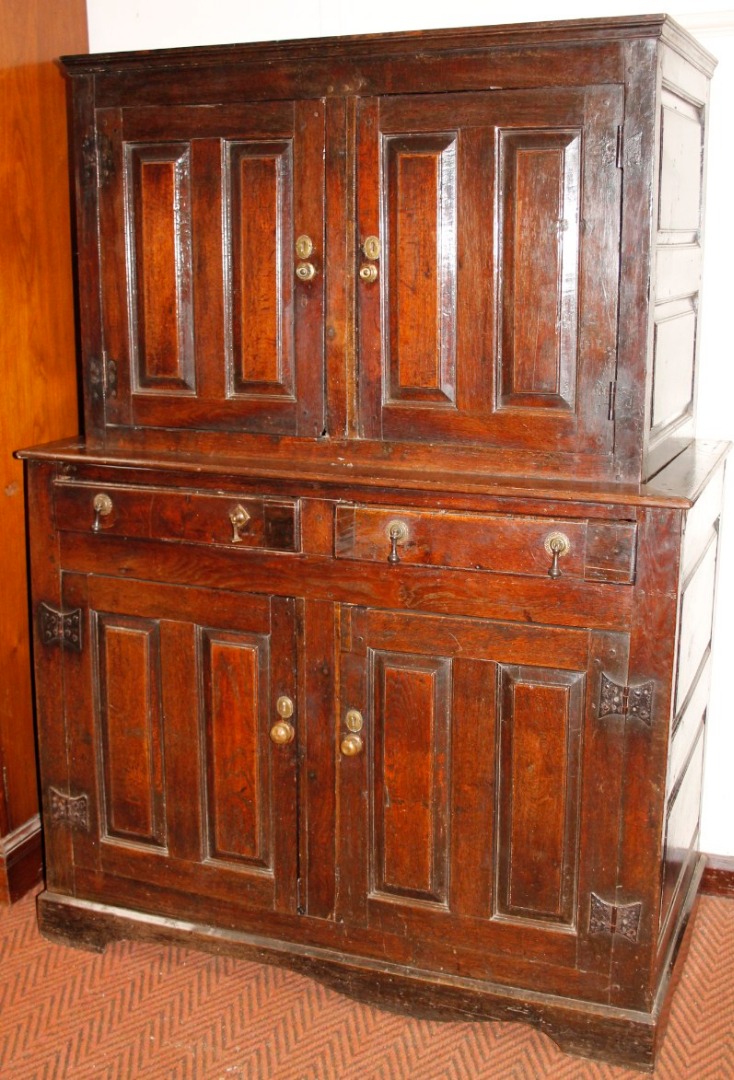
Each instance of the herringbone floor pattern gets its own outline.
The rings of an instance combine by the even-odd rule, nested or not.
[[[633,1080],[642,1074],[563,1055],[550,1040],[526,1026],[509,1023],[442,1023],[411,1020],[359,1005],[303,977],[281,969],[174,948],[137,943],[115,944],[101,956],[47,943],[36,930],[33,896],[8,909],[0,909],[0,1080],[49,1080],[99,1078],[106,1080],[382,1080]],[[734,1077],[734,901],[703,896],[687,961],[673,1004],[668,1031],[655,1076],[660,1080],[727,1080]]]

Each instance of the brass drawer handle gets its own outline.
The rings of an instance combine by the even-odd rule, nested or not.
[[[544,546],[546,551],[551,557],[551,565],[548,571],[549,578],[556,579],[561,578],[562,574],[559,565],[559,559],[569,553],[571,545],[568,538],[563,532],[552,532],[545,539]]]
[[[372,283],[376,281],[378,276],[378,268],[373,264],[365,264],[360,268],[359,273],[360,279],[368,283]]]
[[[101,531],[101,518],[111,514],[113,507],[112,499],[105,493],[99,493],[94,496],[93,504],[94,518],[92,530],[95,534]]]
[[[404,521],[397,520],[393,520],[388,523],[386,531],[390,544],[390,551],[387,557],[388,564],[395,565],[400,562],[400,557],[397,548],[398,544],[408,539],[408,528]]]
[[[245,527],[250,519],[249,513],[239,504],[228,516],[233,528],[233,534],[231,539],[231,543],[241,543],[242,539],[241,532]]]

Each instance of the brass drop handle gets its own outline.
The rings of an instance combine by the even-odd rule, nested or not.
[[[112,499],[105,493],[99,493],[94,496],[93,504],[94,518],[92,530],[95,534],[101,531],[101,518],[108,516],[112,512],[113,506]]]
[[[285,695],[279,697],[276,703],[276,709],[281,719],[274,724],[270,730],[270,737],[273,742],[278,745],[285,745],[293,741],[295,734],[295,728],[289,721],[293,714],[294,710],[293,700],[289,697]]]
[[[546,537],[544,544],[546,552],[551,555],[551,565],[548,572],[549,577],[556,580],[562,576],[562,572],[559,566],[559,559],[567,555],[571,547],[569,539],[564,533],[558,532],[553,532]]]
[[[390,550],[387,558],[388,564],[395,565],[400,562],[400,556],[398,552],[398,544],[406,540],[408,536],[408,528],[404,521],[394,520],[388,523],[387,530],[387,534],[390,544]]]
[[[363,717],[360,711],[351,707],[347,712],[345,718],[345,723],[349,733],[341,741],[340,748],[343,755],[348,756],[355,756],[361,753],[364,747],[363,739],[360,734],[363,727]]]
[[[250,514],[239,504],[229,515],[229,519],[233,529],[233,534],[231,539],[231,543],[242,543],[241,531],[250,519]]]
[[[315,267],[312,262],[308,261],[314,250],[314,245],[312,240],[308,235],[304,234],[298,237],[295,244],[296,255],[300,261],[296,267],[295,272],[297,278],[301,281],[307,282],[311,280],[315,277],[317,272]]]

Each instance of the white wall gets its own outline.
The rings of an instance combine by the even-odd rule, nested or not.
[[[535,20],[654,13],[666,5],[620,0],[557,0],[551,7],[543,0],[516,0],[511,6],[491,0],[455,0],[448,6],[444,0],[374,0],[365,4],[335,0],[214,0],[208,4],[196,0],[87,0],[90,50],[94,52],[372,32]],[[734,370],[731,329],[728,324],[732,280],[731,255],[734,250],[734,202],[731,196],[734,148],[729,129],[734,105],[734,11],[709,2],[689,2],[681,9],[672,1],[667,11],[692,31],[720,59],[712,90],[709,148],[709,172],[699,400],[699,436],[734,440]],[[730,467],[727,488],[729,518],[723,529],[712,694],[710,709],[704,794],[702,848],[712,853],[734,856],[734,719],[726,672],[727,656],[734,655],[734,484],[734,459]]]

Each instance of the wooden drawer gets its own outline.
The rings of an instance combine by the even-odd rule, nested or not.
[[[192,490],[92,484],[62,481],[55,484],[55,509],[57,526],[61,531],[92,532],[104,535],[228,546],[235,549],[260,548],[283,551],[298,551],[300,547],[298,500],[237,494],[201,493]],[[95,500],[103,495],[101,512],[97,513]]]
[[[553,564],[548,540],[555,534],[562,534],[568,541],[568,550],[557,562],[561,576],[591,581],[630,584],[635,579],[636,525],[630,522],[606,522],[493,514],[462,513],[437,511],[421,512],[341,504],[336,510],[335,553],[338,558],[387,562],[393,548],[391,530],[394,526],[400,535],[393,552],[400,564],[415,564],[547,577]]]

